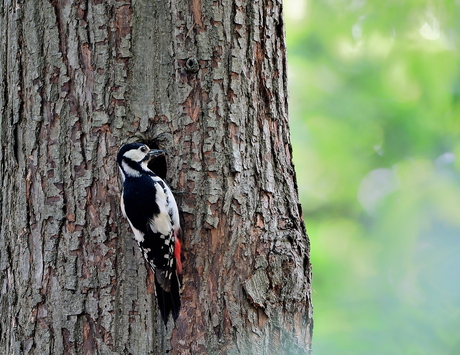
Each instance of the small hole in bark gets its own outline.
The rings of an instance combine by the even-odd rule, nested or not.
[[[185,69],[189,72],[194,73],[198,72],[199,68],[199,64],[196,58],[192,57],[186,60]]]

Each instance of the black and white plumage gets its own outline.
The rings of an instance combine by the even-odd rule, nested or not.
[[[164,181],[149,169],[147,165],[150,159],[166,153],[164,151],[152,149],[142,143],[131,143],[123,146],[118,153],[117,160],[123,180],[123,190],[121,198],[121,207],[123,214],[127,219],[134,233],[134,238],[137,242],[145,258],[155,275],[156,292],[161,315],[166,325],[170,312],[175,320],[178,316],[180,307],[179,281],[178,276],[182,271],[180,256],[180,245],[177,234],[180,229],[178,207],[171,191]]]

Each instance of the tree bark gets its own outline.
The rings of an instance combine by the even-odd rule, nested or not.
[[[9,354],[165,354],[310,354],[312,326],[310,246],[299,205],[288,125],[286,55],[282,3],[272,0],[225,1],[197,0],[84,1],[54,0],[5,1],[0,4],[0,180],[3,187],[0,193],[0,351]],[[164,327],[156,307],[153,280],[119,208],[120,183],[115,156],[122,143],[140,141],[169,151],[166,180],[174,191],[182,217],[183,267],[182,311],[176,323]]]

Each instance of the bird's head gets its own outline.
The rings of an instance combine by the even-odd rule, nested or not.
[[[153,158],[163,155],[167,154],[166,151],[154,149],[150,149],[147,145],[140,143],[131,143],[123,146],[120,150],[117,156],[117,161],[124,180],[126,176],[137,177],[141,176],[143,171],[149,171],[147,165],[149,161]]]

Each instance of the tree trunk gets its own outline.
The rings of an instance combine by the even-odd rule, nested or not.
[[[175,0],[101,1],[42,0],[4,1],[0,5],[0,180],[3,188],[0,192],[0,352],[7,354],[163,354],[171,350],[175,354],[309,354],[312,326],[309,243],[301,216],[290,144],[287,109],[286,53],[281,2],[268,0],[226,1]],[[169,151],[166,181],[172,186],[182,217],[184,274],[181,312],[177,322],[165,328],[157,311],[152,278],[119,207],[120,181],[116,164],[116,151],[128,141],[142,141]]]

